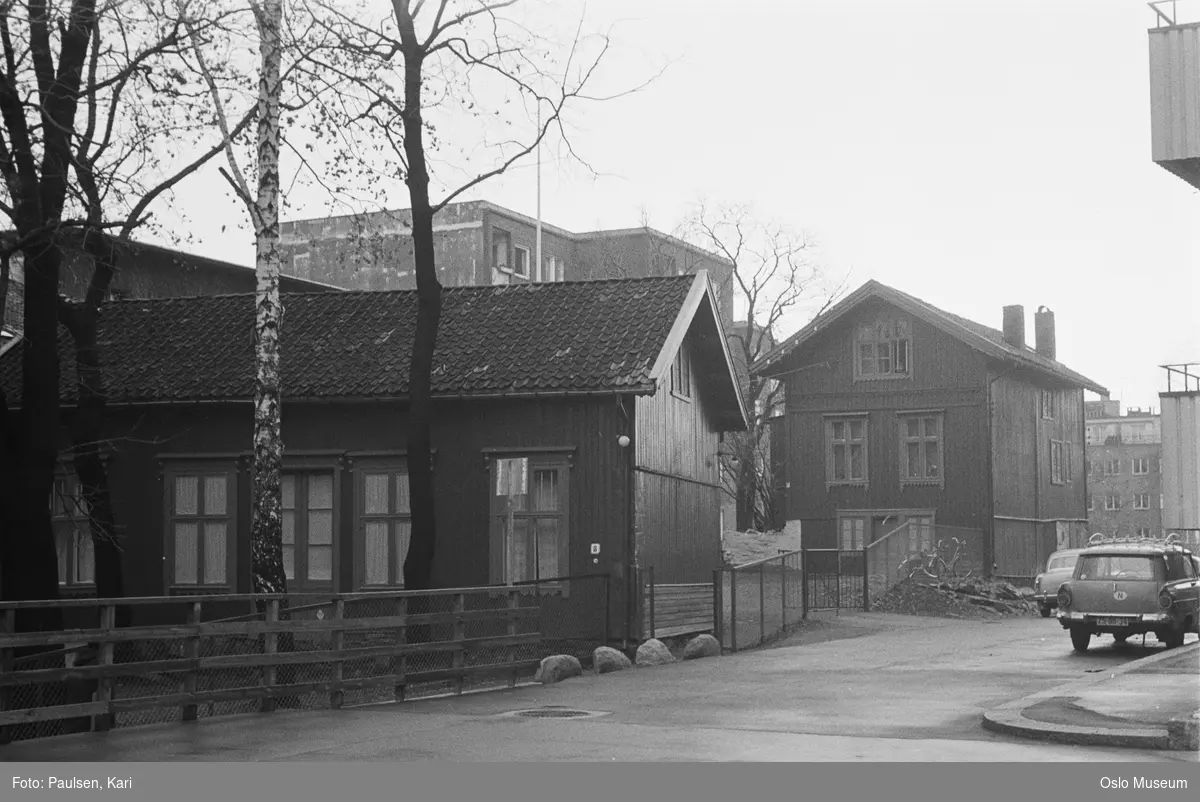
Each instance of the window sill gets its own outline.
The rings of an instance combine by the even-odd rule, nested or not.
[[[940,479],[931,479],[905,478],[900,481],[901,487],[913,486],[926,487],[944,487],[944,480]]]
[[[670,391],[671,396],[690,404],[692,400],[691,396],[685,395],[674,390]]]
[[[523,274],[513,269],[502,266],[493,266],[493,269],[499,272],[519,278],[526,280],[530,280],[530,276],[527,274]]]
[[[854,382],[900,381],[904,381],[913,379],[911,373],[893,374],[865,376],[859,375],[854,378]]]
[[[827,490],[839,487],[860,488],[864,489],[868,487],[868,482],[865,480],[847,481],[834,481],[826,480]]]

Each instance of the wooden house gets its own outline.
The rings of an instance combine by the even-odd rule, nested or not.
[[[660,582],[709,581],[720,557],[718,451],[721,432],[746,428],[746,418],[708,276],[691,276],[445,289],[434,371],[435,419],[432,432],[438,535],[433,572],[436,587],[473,587],[601,573],[611,575],[608,625],[613,637],[638,636],[637,595],[629,578],[636,567],[653,565]],[[125,586],[132,597],[197,592],[250,592],[251,401],[254,383],[252,294],[109,302],[102,307],[100,340],[108,397],[109,477],[124,549]],[[400,587],[410,528],[406,457],[408,370],[416,310],[413,290],[285,294],[282,333],[285,553],[290,592],[343,592]],[[60,538],[60,582],[65,592],[90,593],[86,563],[89,537]],[[19,397],[19,348],[0,358],[0,376],[11,399]],[[73,354],[63,344],[63,414],[70,415],[75,396]],[[63,521],[79,521],[68,504],[54,507]],[[60,484],[69,498],[74,480],[65,470]]]
[[[1087,490],[1084,469],[1084,390],[1107,396],[1105,388],[1056,361],[1053,313],[1043,307],[1035,314],[1036,346],[1026,346],[1024,309],[1018,305],[1003,308],[1003,331],[980,325],[871,280],[769,352],[751,368],[758,374],[776,378],[786,384],[786,408],[773,431],[787,520],[799,521],[805,547],[859,550],[901,524],[961,527],[981,533],[981,568],[1005,576],[1032,577],[1057,545],[1082,533],[1087,519]],[[923,550],[929,544],[913,542],[911,551]]]

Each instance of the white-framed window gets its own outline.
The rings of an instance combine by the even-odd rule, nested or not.
[[[531,262],[529,249],[522,246],[515,246],[513,250],[513,274],[529,279]]]
[[[839,549],[846,551],[860,551],[865,547],[866,527],[867,519],[863,517],[847,517],[839,518]]]
[[[546,255],[543,260],[543,265],[540,280],[544,282],[561,282],[565,280],[565,265],[564,261],[561,257],[550,255]]]
[[[1150,509],[1150,494],[1146,493],[1136,493],[1134,496],[1134,510],[1146,510]]]
[[[569,497],[569,465],[566,455],[529,453],[524,455],[497,456],[490,460],[489,476],[491,524],[490,541],[490,577],[493,584],[509,585],[565,578],[570,574]]]
[[[891,320],[857,327],[855,332],[854,347],[855,380],[872,380],[905,378],[911,376],[911,339],[909,322],[905,320]]]
[[[73,474],[58,474],[54,479],[50,504],[52,525],[58,562],[58,584],[65,587],[95,585],[95,565],[94,542],[91,534],[89,509],[83,498],[80,483]]]
[[[943,441],[943,415],[939,413],[916,413],[900,415],[899,420],[900,442],[900,478],[902,484],[942,483],[944,474],[943,465],[944,456]]]
[[[1136,530],[1136,536],[1146,538],[1150,537],[1150,533],[1151,531],[1149,527],[1138,527]]]
[[[355,531],[355,549],[356,560],[355,583],[358,588],[402,588],[404,583],[403,568],[411,538],[411,521],[409,480],[406,459],[359,460],[355,467],[356,522]]]
[[[236,585],[236,473],[233,465],[192,463],[169,466],[165,473],[166,552],[167,585],[175,587],[205,587],[228,588]]]
[[[1064,484],[1064,442],[1056,440],[1050,440],[1050,480],[1052,484]]]
[[[867,479],[867,416],[856,416],[826,418],[826,456],[827,482],[832,485],[841,484],[866,485]]]
[[[934,552],[934,516],[920,516],[908,515],[904,520],[908,524],[909,548],[910,553],[922,553],[929,554]]]
[[[1120,500],[1118,495],[1112,494],[1108,494],[1105,498],[1105,503],[1104,507],[1106,511],[1114,511],[1119,509],[1120,505]]]
[[[1131,459],[1131,472],[1135,475],[1144,475],[1150,473],[1150,459],[1143,457]]]
[[[670,389],[673,394],[683,399],[690,399],[692,395],[692,379],[690,359],[687,352],[686,343],[679,348],[672,365],[670,379]]]
[[[509,271],[511,244],[511,234],[506,230],[499,228],[491,228],[491,234],[492,268],[503,271]]]
[[[335,572],[335,483],[333,470],[286,471],[281,477],[283,562],[289,591],[333,587]]]
[[[307,278],[310,274],[310,252],[295,253],[292,258],[292,271],[296,276]]]
[[[1109,460],[1105,463],[1104,470],[1104,475],[1120,475],[1122,466],[1121,460],[1117,459],[1118,460]]]
[[[1059,414],[1061,406],[1061,397],[1059,391],[1043,389],[1041,392],[1041,418],[1055,420]]]

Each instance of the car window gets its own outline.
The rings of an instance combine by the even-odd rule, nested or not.
[[[1047,571],[1051,571],[1067,569],[1073,567],[1078,558],[1077,555],[1065,555],[1061,556],[1052,557],[1047,567]]]
[[[1166,575],[1166,581],[1175,581],[1190,578],[1189,566],[1190,561],[1185,561],[1182,555],[1177,553],[1170,553],[1166,555],[1167,570]]]
[[[1152,557],[1139,555],[1089,555],[1081,558],[1081,566],[1079,575],[1081,580],[1155,580],[1154,562]]]

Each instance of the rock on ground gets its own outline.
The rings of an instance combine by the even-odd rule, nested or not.
[[[702,634],[695,637],[688,642],[684,648],[683,659],[687,660],[721,655],[721,648],[720,644],[712,635],[706,634]]]
[[[535,681],[545,684],[555,683],[567,678],[582,675],[582,667],[578,658],[570,655],[552,655],[543,659],[535,676]]]
[[[649,666],[673,663],[675,659],[666,645],[658,639],[650,639],[640,645],[636,654],[636,664],[640,666]]]
[[[632,662],[625,654],[614,648],[603,646],[594,650],[593,657],[593,664],[596,674],[602,674],[632,668]]]

